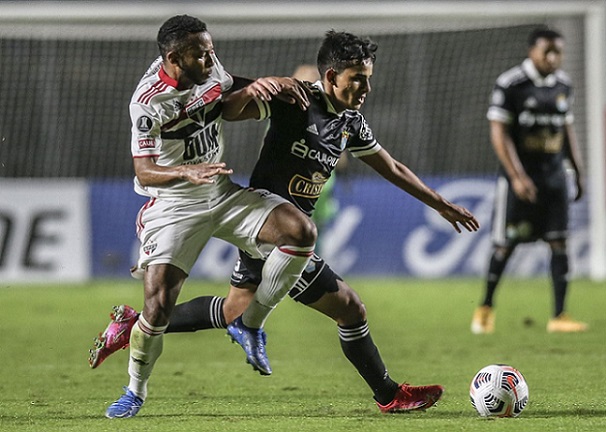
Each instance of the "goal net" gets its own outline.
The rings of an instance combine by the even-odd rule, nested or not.
[[[497,161],[488,139],[488,123],[485,117],[490,90],[497,76],[525,58],[527,34],[538,25],[548,25],[563,32],[567,43],[563,68],[572,77],[576,92],[574,109],[578,136],[589,175],[589,195],[584,206],[574,209],[572,223],[582,222],[590,226],[591,247],[590,274],[605,278],[604,165],[603,140],[604,73],[604,7],[597,2],[428,2],[241,2],[155,2],[151,4],[119,2],[38,2],[0,4],[0,76],[1,177],[60,177],[126,179],[133,176],[129,145],[130,127],[127,106],[135,85],[157,53],[155,38],[159,25],[168,17],[181,12],[200,17],[209,27],[219,57],[230,73],[241,76],[290,75],[300,64],[315,64],[316,51],[325,31],[335,29],[371,37],[379,46],[370,95],[362,110],[382,145],[421,176],[440,177],[495,176]],[[246,122],[227,126],[228,147],[225,159],[243,179],[251,172],[265,125]],[[350,163],[346,172],[346,179],[364,178],[372,173],[362,164]]]

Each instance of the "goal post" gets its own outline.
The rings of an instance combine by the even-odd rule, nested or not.
[[[236,51],[236,45],[248,41],[260,41],[268,47],[261,55],[273,55],[279,58],[257,57],[258,62],[274,61],[275,72],[287,73],[299,58],[310,59],[324,31],[333,28],[381,39],[380,57],[386,52],[401,55],[401,51],[381,48],[390,42],[406,44],[410,54],[420,45],[444,57],[458,48],[460,41],[482,49],[482,31],[489,29],[513,29],[499,37],[508,38],[537,24],[546,23],[562,31],[567,41],[564,70],[573,69],[573,79],[579,92],[575,109],[587,172],[590,251],[589,276],[595,280],[606,280],[606,81],[606,49],[603,42],[606,37],[606,3],[602,1],[577,0],[563,1],[336,1],[330,2],[308,1],[215,1],[149,2],[92,2],[78,1],[0,2],[0,52],[4,53],[3,77],[17,77],[24,72],[21,67],[11,71],[8,56],[13,52],[41,52],[50,47],[55,51],[48,54],[54,68],[61,70],[62,59],[51,57],[62,55],[63,50],[78,49],[80,54],[96,59],[116,49],[132,64],[137,62],[136,53],[147,58],[155,48],[153,43],[158,27],[167,17],[181,13],[195,15],[207,22],[215,41],[237,53],[227,61],[221,57],[231,71],[235,63],[244,71],[255,55],[253,42],[243,51]],[[45,136],[45,149],[35,149],[40,152],[49,151],[39,168],[34,161],[23,162],[21,154],[4,154],[17,167],[14,172],[0,172],[0,176],[43,176],[64,175],[78,177],[89,169],[97,176],[123,177],[130,174],[116,161],[106,163],[116,171],[106,172],[92,162],[82,171],[67,172],[60,164],[59,154],[51,141],[56,140],[67,146],[74,127],[61,118],[61,106],[50,105],[62,86],[51,81],[37,83],[47,99],[43,117],[38,119],[49,124],[37,134]],[[392,58],[381,67],[405,70],[408,75],[406,86],[391,90],[403,97],[389,102],[378,117],[385,118],[392,109],[423,98],[426,94],[415,95],[413,88],[432,67],[446,68],[451,60],[411,56],[411,60]],[[451,135],[484,132],[487,88],[476,89],[443,101],[439,86],[435,93],[436,104],[452,104],[452,112],[444,113],[444,124],[456,115],[457,99],[474,97],[477,127],[450,129]],[[418,137],[426,117],[417,112],[404,109],[401,116],[418,115],[419,130],[415,130],[415,124],[407,125],[408,132],[397,128],[404,120],[395,115],[380,124],[381,134],[389,139],[400,134]],[[424,164],[438,150],[451,155],[448,148],[434,148],[427,143],[428,154],[402,154],[424,173],[441,174],[443,167]],[[28,112],[28,107],[21,107],[17,90],[2,86],[5,109],[23,110],[12,114],[18,119]],[[22,127],[17,134],[27,153],[28,140],[35,140],[36,128]],[[462,159],[457,165],[460,172],[481,172],[483,168]],[[433,131],[429,141],[443,141],[448,132]],[[98,146],[117,141],[116,137],[99,137]],[[95,119],[105,118],[110,108],[95,114]],[[0,109],[8,124],[17,122]],[[133,68],[134,73],[143,73],[138,62]],[[77,110],[69,112],[71,116],[85,115]],[[434,108],[419,106],[418,111],[430,111]],[[80,63],[79,72],[92,66]],[[452,67],[463,68],[467,66],[459,61]],[[470,138],[465,136],[460,139],[462,147]],[[77,166],[79,154],[71,154]],[[59,41],[59,45],[47,45],[49,41]],[[455,71],[445,71],[445,75],[454,76]],[[271,50],[278,44],[283,51]],[[265,70],[249,69],[250,74]],[[121,139],[128,126],[122,126]],[[241,156],[233,155],[236,165]],[[5,99],[12,94],[16,102]],[[242,159],[248,163],[250,157],[246,155]],[[116,45],[103,45],[114,40]],[[129,75],[130,85],[136,80]],[[131,42],[140,44],[125,47]],[[489,153],[480,153],[480,159]],[[84,139],[97,139],[84,135]]]

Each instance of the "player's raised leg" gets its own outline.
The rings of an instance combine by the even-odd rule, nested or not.
[[[242,315],[226,328],[233,341],[241,345],[246,354],[247,362],[263,375],[268,375],[272,373],[265,349],[266,339],[263,329],[265,321],[271,312],[294,285],[301,275],[313,253],[317,232],[316,228],[312,221],[295,207],[289,203],[280,205],[272,210],[260,231],[257,238],[262,243],[277,245],[268,256],[263,267],[262,280],[254,296],[252,301]]]

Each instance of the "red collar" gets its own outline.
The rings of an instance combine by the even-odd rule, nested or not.
[[[159,72],[159,77],[161,81],[175,88],[176,89],[178,85],[178,81],[174,79],[168,75],[164,69],[163,65],[162,65]]]

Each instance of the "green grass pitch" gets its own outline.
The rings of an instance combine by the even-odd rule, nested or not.
[[[260,377],[245,363],[241,348],[230,343],[223,330],[166,335],[163,354],[150,381],[148,399],[136,419],[110,420],[103,417],[106,407],[120,395],[127,381],[127,350],[110,357],[99,369],[90,370],[86,357],[94,336],[105,328],[112,305],[126,303],[140,309],[143,291],[136,281],[106,281],[74,286],[0,286],[0,431],[172,431],[328,431],[482,431],[606,431],[606,313],[606,285],[579,280],[572,281],[567,310],[575,317],[589,322],[591,331],[583,334],[546,334],[545,327],[551,311],[552,293],[547,279],[520,280],[506,277],[497,295],[496,334],[479,336],[469,333],[471,314],[480,297],[481,280],[355,279],[348,280],[366,303],[371,332],[394,379],[420,385],[438,383],[445,386],[445,395],[435,408],[401,415],[380,415],[367,387],[340,351],[335,325],[327,318],[288,299],[281,304],[268,321],[268,352],[275,373],[270,377]],[[468,386],[476,371],[490,363],[509,363],[524,373],[530,388],[530,403],[519,418],[486,420],[479,417],[469,403]],[[225,294],[227,284],[188,281],[180,300],[200,295]]]

